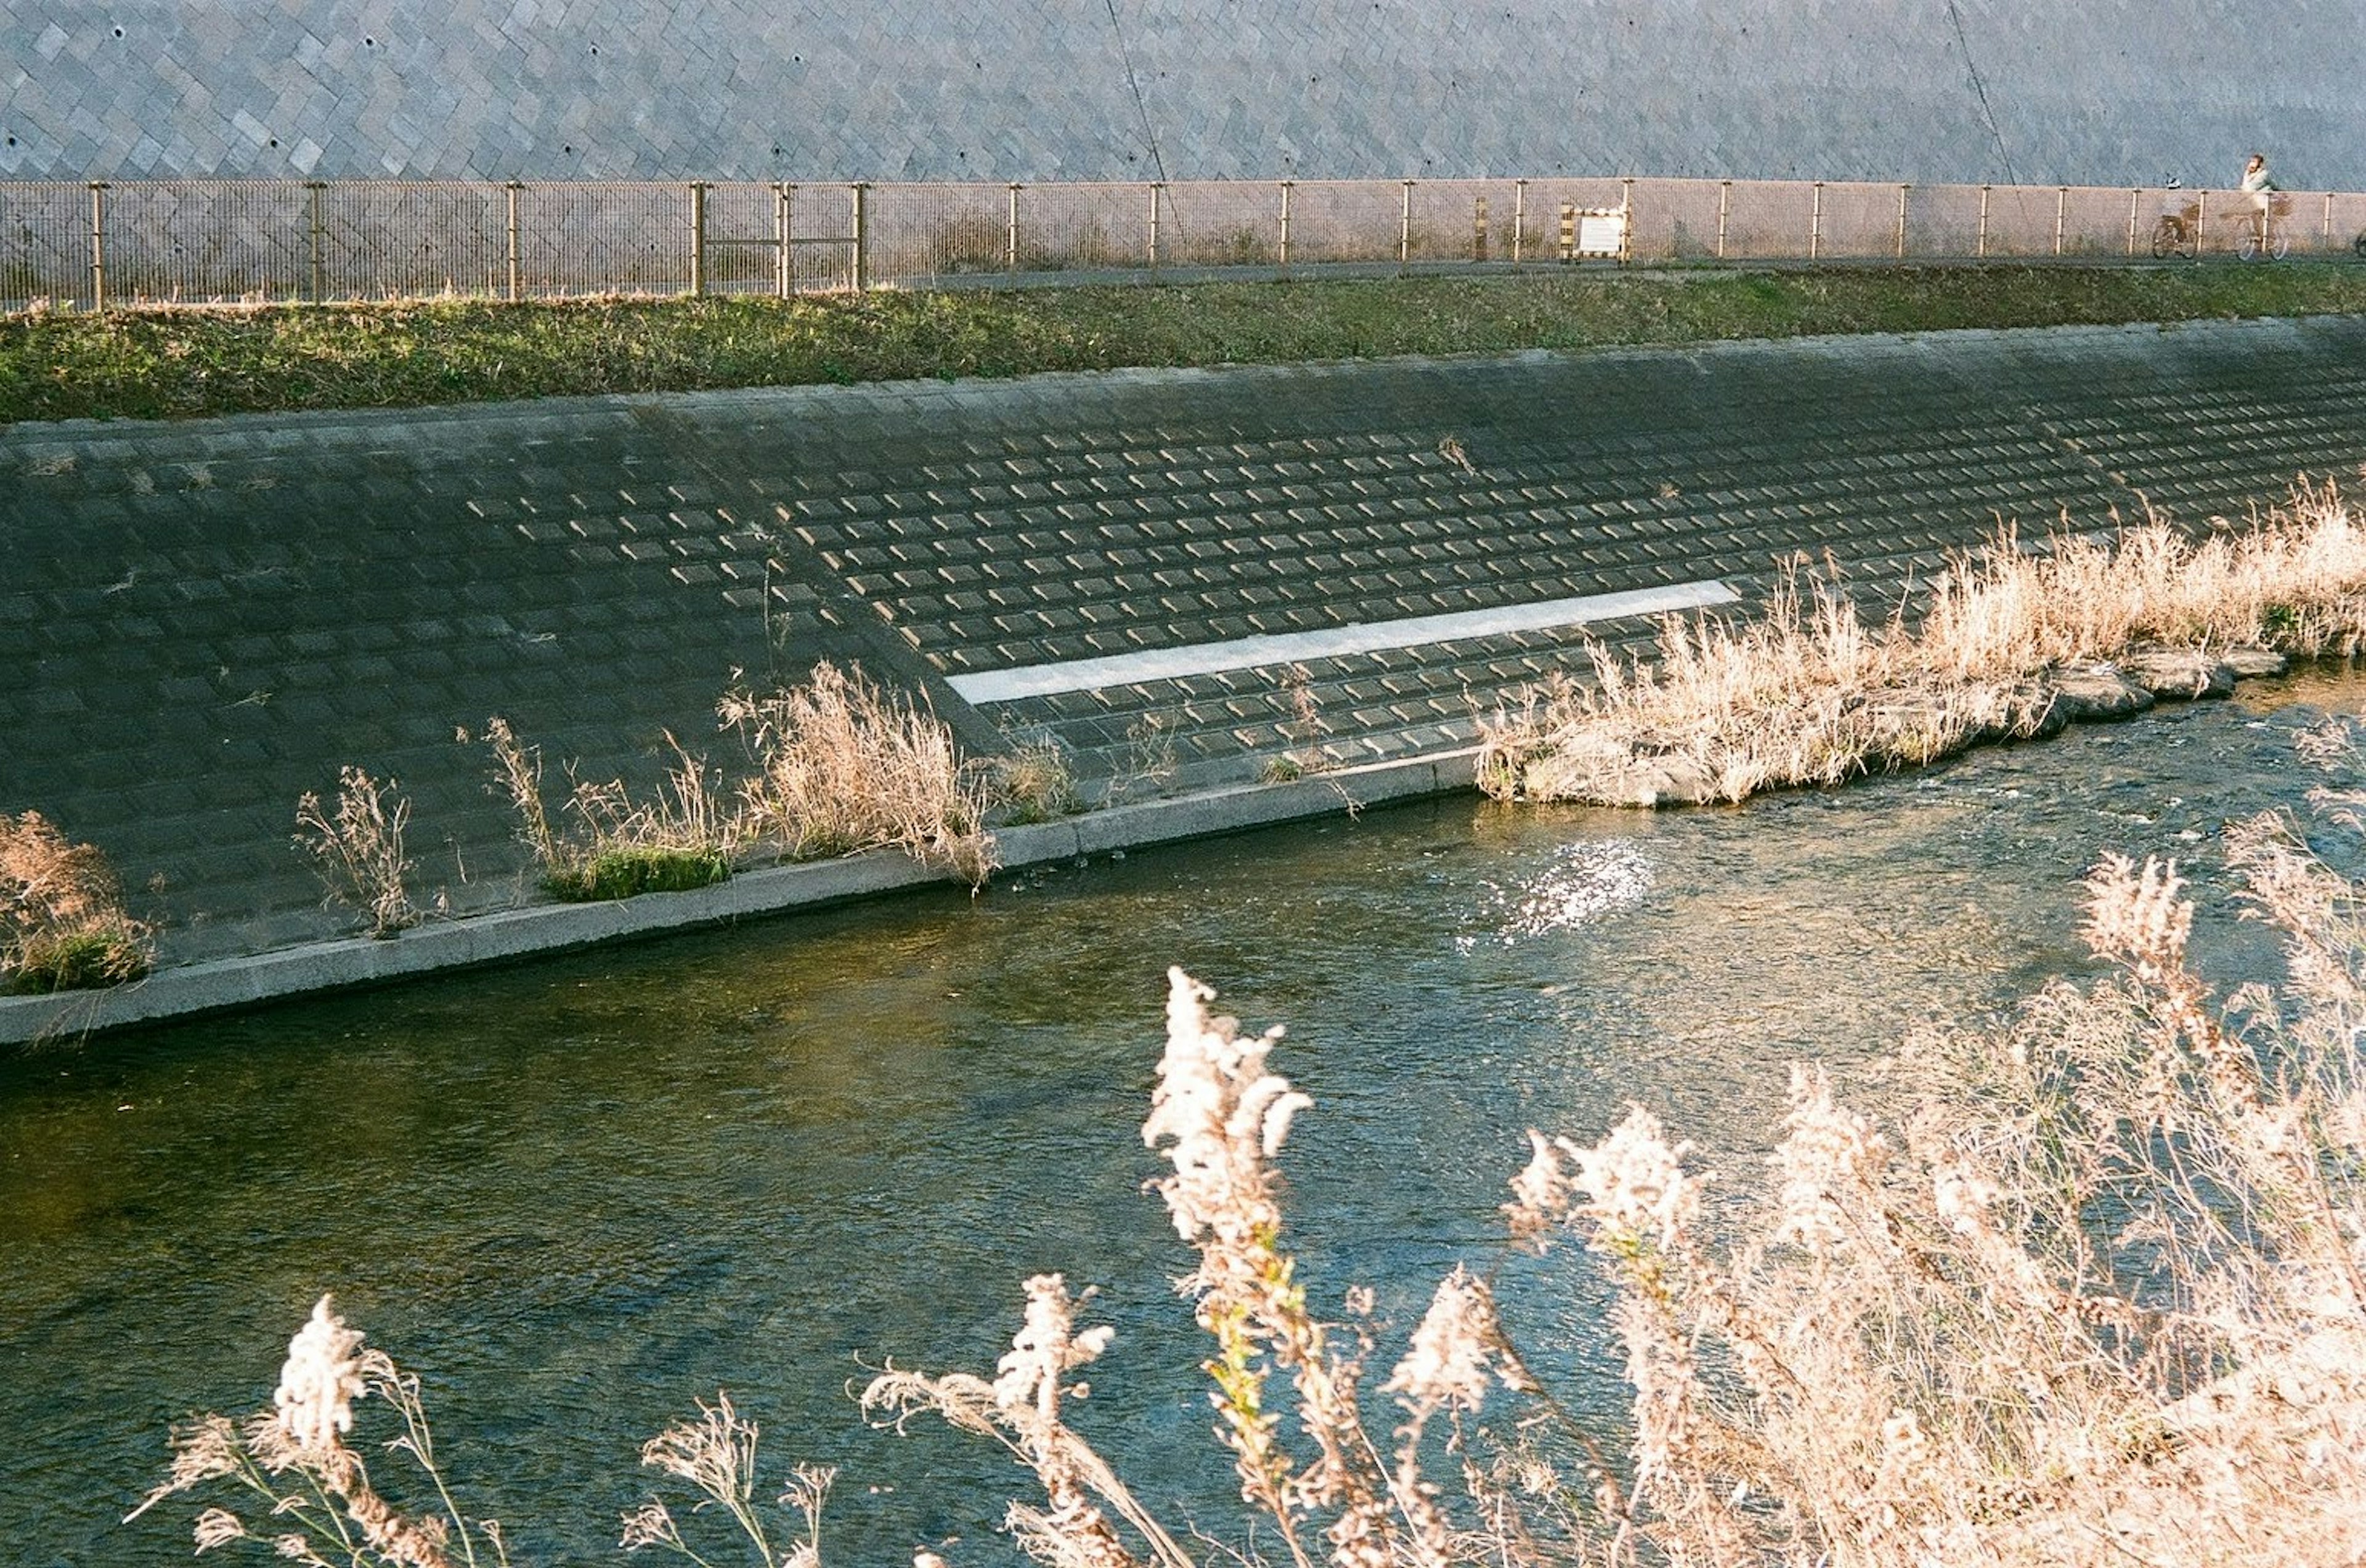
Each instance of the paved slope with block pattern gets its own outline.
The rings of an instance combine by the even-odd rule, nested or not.
[[[352,763],[399,780],[412,802],[418,890],[465,911],[516,898],[521,860],[482,746],[456,740],[496,713],[586,777],[649,779],[667,732],[724,761],[713,704],[733,681],[794,677],[826,656],[926,693],[973,750],[1030,734],[1056,737],[1089,777],[1134,790],[1249,778],[1284,752],[1352,761],[1466,745],[1479,712],[1549,674],[1584,674],[1588,637],[1632,646],[1650,634],[1639,616],[1431,637],[1417,624],[1647,591],[1731,592],[1746,613],[1799,557],[1835,563],[1869,599],[1887,601],[1998,526],[2097,528],[2149,502],[2196,526],[2281,498],[2296,473],[2349,477],[2366,460],[2366,322],[2327,321],[1842,340],[1610,354],[1031,378],[1024,380],[605,399],[455,411],[7,428],[0,453],[0,810],[39,809],[112,857],[143,910],[164,917],[166,963],[282,945],[341,929],[290,842],[296,800]],[[972,704],[953,682],[1110,657],[1144,678]],[[1217,643],[1341,632],[1358,649],[1160,675]]]

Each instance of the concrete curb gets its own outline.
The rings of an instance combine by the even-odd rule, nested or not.
[[[19,1044],[232,1010],[321,991],[360,987],[607,942],[849,902],[948,881],[944,874],[884,850],[839,860],[764,868],[709,888],[597,904],[544,904],[415,928],[389,941],[352,938],[157,971],[140,982],[109,989],[0,998],[0,1044]],[[1052,822],[998,829],[995,838],[1003,866],[1013,869],[1143,846],[1227,834],[1373,805],[1466,790],[1474,784],[1476,750],[1470,749],[1322,773],[1282,784],[1243,785],[1129,805]]]

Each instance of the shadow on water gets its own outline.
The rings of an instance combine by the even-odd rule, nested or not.
[[[2200,876],[2198,947],[2224,978],[2261,973],[2272,955],[2215,883],[2223,821],[2305,798],[2290,736],[2325,709],[2357,711],[2366,682],[2319,677],[1838,792],[1656,816],[1441,802],[1007,878],[983,898],[922,897],[37,1052],[0,1065],[0,1531],[36,1562],[160,1564],[186,1559],[186,1508],[113,1524],[164,1468],[166,1423],[198,1409],[246,1410],[266,1400],[287,1338],[320,1292],[423,1377],[450,1469],[535,1562],[612,1559],[616,1512],[644,1495],[637,1443],[721,1385],[765,1426],[768,1486],[794,1458],[843,1466],[828,1520],[838,1556],[872,1561],[958,1535],[977,1560],[1021,1474],[980,1443],[867,1432],[844,1393],[870,1364],[988,1370],[1008,1337],[1025,1275],[1061,1269],[1121,1334],[1078,1419],[1154,1503],[1230,1531],[1187,1309],[1166,1284],[1189,1261],[1144,1183],[1157,1173],[1137,1134],[1160,1047],[1165,966],[1184,964],[1247,1023],[1290,1026],[1275,1064],[1316,1099],[1288,1150],[1292,1224],[1320,1305],[1358,1280],[1378,1285],[1383,1318],[1408,1325],[1445,1266],[1499,1257],[1495,1210],[1533,1125],[1591,1139],[1636,1100],[1652,1108],[1738,1190],[1760,1169],[1791,1059],[1822,1057],[1865,1077],[1910,1028],[1989,1015],[2052,976],[2086,969],[2074,936],[2079,878],[2102,852],[2174,853]],[[1507,1312],[1572,1404],[1608,1420],[1621,1392],[1583,1258],[1506,1264]]]

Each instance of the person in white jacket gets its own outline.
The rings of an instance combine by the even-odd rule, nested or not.
[[[2282,190],[2270,175],[2264,154],[2254,151],[2246,164],[2239,188],[2249,196],[2255,209],[2254,224],[2260,247],[2264,250],[2270,243],[2270,217],[2272,194]]]

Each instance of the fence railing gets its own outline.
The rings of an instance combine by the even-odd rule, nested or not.
[[[0,305],[386,299],[448,296],[519,299],[614,294],[768,293],[929,286],[1018,275],[1144,274],[1206,268],[1521,266],[1601,252],[1603,225],[1615,219],[1623,258],[1642,262],[2013,260],[2151,256],[2154,225],[2164,213],[2200,211],[2203,254],[2225,251],[2259,209],[2244,194],[2151,188],[1597,178],[1038,185],[155,181],[75,184],[0,182]],[[2347,251],[2366,225],[2366,194],[2291,193],[2279,221],[2294,254]]]

